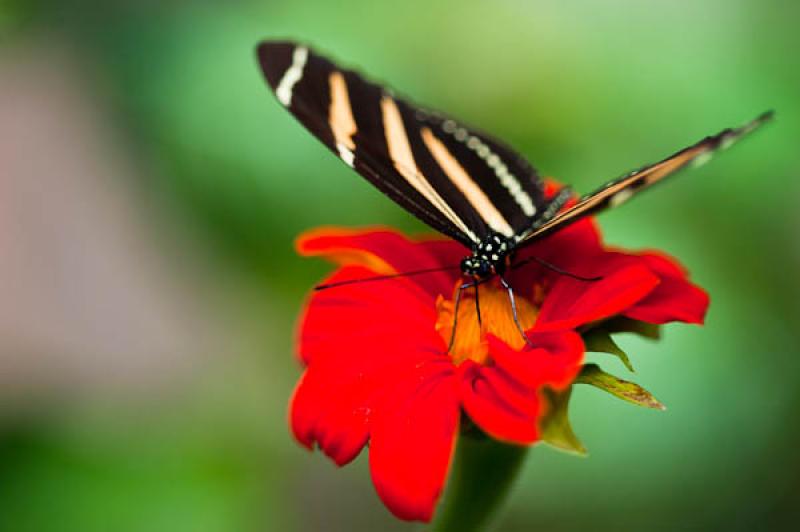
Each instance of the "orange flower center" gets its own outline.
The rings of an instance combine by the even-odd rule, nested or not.
[[[488,282],[478,286],[481,322],[479,323],[475,299],[475,287],[462,290],[455,335],[450,353],[453,362],[457,365],[468,359],[485,365],[488,360],[488,350],[486,335],[490,333],[503,341],[515,349],[521,349],[525,343],[514,321],[511,305],[507,291],[495,282]],[[447,300],[441,295],[436,300],[437,315],[436,329],[449,346],[453,331],[455,290],[453,299]],[[518,319],[523,330],[531,329],[536,320],[538,309],[533,302],[515,293]]]

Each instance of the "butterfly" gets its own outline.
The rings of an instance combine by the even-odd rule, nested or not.
[[[573,193],[567,186],[551,197],[545,196],[543,180],[528,161],[504,143],[453,118],[396,96],[390,88],[369,81],[353,70],[343,68],[303,44],[286,41],[263,41],[256,50],[265,78],[281,104],[338,157],[401,206],[434,229],[473,250],[461,261],[460,270],[473,281],[461,285],[464,289],[499,275],[514,308],[513,293],[502,277],[516,251],[580,219],[618,205],[683,168],[704,164],[717,150],[723,150],[770,119],[773,112],[767,112],[743,126],[724,130],[706,138],[654,164],[648,165],[609,182],[565,208]],[[543,264],[566,275],[555,265]]]

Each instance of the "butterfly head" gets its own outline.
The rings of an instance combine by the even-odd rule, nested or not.
[[[461,261],[461,269],[464,274],[470,276],[480,279],[485,279],[494,274],[501,274],[505,270],[506,260],[512,249],[512,244],[510,240],[499,234],[494,233],[488,236],[475,247],[472,254]]]

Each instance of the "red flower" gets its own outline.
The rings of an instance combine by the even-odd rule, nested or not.
[[[472,289],[463,292],[453,350],[447,351],[453,323],[453,299],[456,287],[464,281],[456,267],[469,250],[450,240],[410,240],[391,230],[354,231],[322,228],[300,237],[297,250],[305,256],[322,256],[341,266],[326,283],[451,265],[456,269],[371,283],[356,283],[314,293],[301,320],[299,352],[306,369],[292,399],[290,418],[295,437],[310,449],[316,444],[340,466],[354,459],[369,441],[370,467],[376,490],[389,509],[401,519],[429,521],[444,485],[457,435],[462,411],[490,437],[517,444],[531,444],[539,438],[538,422],[546,406],[540,394],[545,386],[558,391],[569,386],[580,371],[585,347],[576,329],[619,315],[652,323],[679,321],[701,324],[708,304],[707,294],[687,281],[687,274],[675,260],[657,252],[634,254],[604,248],[592,220],[584,220],[522,250],[516,260],[534,255],[577,274],[602,277],[600,281],[587,282],[560,275],[533,263],[507,273],[517,296],[520,321],[529,334],[531,345],[526,345],[513,322],[506,292],[492,281],[480,286],[481,327],[478,323]]]

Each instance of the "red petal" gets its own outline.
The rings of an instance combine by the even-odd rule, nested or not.
[[[673,321],[702,324],[710,302],[708,294],[701,288],[687,281],[687,272],[676,260],[662,253],[654,252],[648,252],[641,255],[647,264],[661,279],[660,284],[649,294],[624,313],[627,317],[651,323],[661,324]]]
[[[563,188],[563,185],[554,179],[549,177],[544,179],[544,194],[547,199],[551,199],[559,190]]]
[[[371,356],[352,355],[342,350],[340,358],[317,358],[305,373],[293,396],[290,411],[290,418],[294,434],[299,441],[310,448],[315,443],[338,464],[342,465],[355,458],[365,442],[368,434],[371,416],[385,391],[405,375],[417,375],[421,368],[430,366],[451,369],[450,359],[444,355],[437,355],[409,341],[396,341],[383,347],[377,346],[370,352]]]
[[[593,218],[585,218],[553,233],[545,238],[526,247],[520,253],[521,258],[530,255],[539,257],[560,266],[571,266],[584,262],[587,257],[591,257],[602,251],[601,234]]]
[[[570,331],[561,331],[552,333],[535,333],[530,336],[534,346],[517,351],[492,335],[487,338],[493,366],[481,366],[467,361],[459,367],[462,403],[465,411],[482,430],[496,439],[518,444],[530,444],[538,439],[538,419],[543,412],[539,394],[543,385],[562,390],[571,383],[580,371],[584,350],[583,342],[577,333]]]
[[[364,359],[372,356],[376,349],[402,341],[406,346],[410,341],[426,351],[438,350],[443,353],[445,349],[442,339],[435,331],[436,313],[434,300],[404,279],[383,280],[378,288],[370,283],[357,283],[314,292],[301,319],[299,350],[302,359],[306,364],[318,357],[332,357],[339,360],[355,357]],[[364,267],[349,266],[341,269],[326,281],[331,282],[363,278],[371,273]]]
[[[430,239],[420,241],[419,244],[425,251],[436,259],[437,263],[444,267],[454,267],[454,276],[459,274],[458,268],[462,259],[470,255],[472,251],[455,241],[448,239]]]
[[[343,286],[314,293],[301,324],[299,347],[302,359],[309,367],[297,388],[292,401],[290,418],[294,434],[300,442],[309,447],[315,443],[339,465],[346,463],[356,456],[366,441],[370,416],[376,397],[400,376],[415,371],[420,364],[433,360],[449,361],[442,338],[436,333],[433,325],[436,318],[433,301],[407,282],[399,280],[383,281],[379,290],[367,283]],[[334,281],[363,277],[368,269],[349,265],[330,278]]]
[[[662,277],[688,278],[688,270],[675,258],[663,252],[656,250],[647,250],[636,254],[641,257],[653,271]]]
[[[401,380],[387,393],[376,407],[371,430],[370,451],[370,467],[374,485],[379,496],[394,515],[405,520],[429,521],[443,489],[451,460],[459,418],[459,407],[456,381],[451,370],[443,373],[440,368],[431,367],[422,372]]]
[[[541,332],[562,329],[571,329],[621,313],[643,298],[658,285],[659,279],[640,259],[613,253],[604,253],[596,258],[592,265],[596,275],[601,275],[602,279],[595,281],[582,281],[562,275],[556,279],[551,290],[547,293],[534,329]]]
[[[369,406],[369,396],[364,393],[364,388],[358,391],[339,386],[336,390],[345,391],[345,396],[333,393],[325,393],[327,387],[323,383],[315,382],[320,380],[309,370],[304,375],[296,389],[291,402],[290,419],[293,432],[297,440],[310,449],[318,442],[321,449],[338,465],[343,465],[354,459],[365,445],[368,436]]]
[[[536,390],[527,388],[512,380],[510,376],[492,367],[480,366],[468,360],[459,367],[461,400],[464,410],[481,429],[495,439],[518,444],[530,444],[538,439],[537,420],[541,407]]]
[[[598,275],[594,264],[597,256],[603,253],[599,231],[593,219],[587,218],[556,232],[541,240],[523,248],[518,252],[514,262],[532,261],[507,273],[507,279],[522,295],[530,297],[531,280],[535,279],[540,282],[550,283],[557,282],[562,275],[555,272],[530,259],[534,257],[548,262],[562,269],[579,275],[590,276]]]
[[[489,349],[492,359],[497,367],[529,389],[537,389],[544,385],[558,390],[570,385],[580,371],[584,353],[584,345],[580,335],[572,331],[558,331],[542,333],[530,333],[529,337],[533,347],[526,347],[521,351],[516,351],[500,340],[492,336],[488,337]]]
[[[426,269],[438,268],[442,266],[436,258],[427,252],[425,247],[413,242],[397,232],[387,229],[351,230],[340,228],[322,228],[306,232],[297,239],[296,246],[299,253],[306,256],[321,256],[339,265],[354,265],[366,267],[372,272],[365,276],[388,275]],[[455,279],[451,272],[432,272],[407,278],[407,280],[420,286],[433,297],[441,293],[450,293]]]

